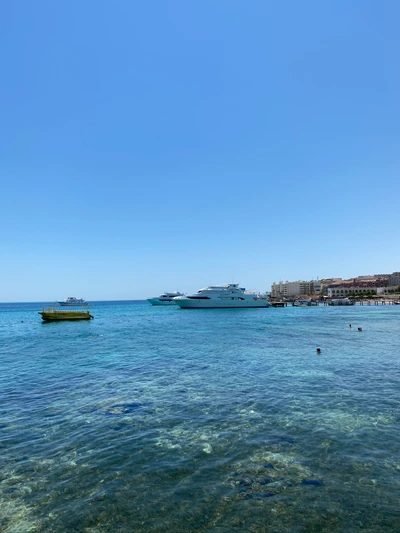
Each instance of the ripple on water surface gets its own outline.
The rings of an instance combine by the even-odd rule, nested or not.
[[[0,530],[8,533],[27,532],[212,532],[249,531],[263,533],[368,531],[372,533],[400,531],[399,388],[400,367],[398,359],[400,309],[396,306],[337,308],[285,308],[281,309],[188,311],[171,308],[157,308],[141,302],[105,302],[94,305],[95,320],[88,323],[42,324],[36,314],[40,306],[25,304],[1,306],[0,351],[2,370],[0,377]]]

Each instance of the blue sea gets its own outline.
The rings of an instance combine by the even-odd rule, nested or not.
[[[0,532],[93,533],[309,533],[400,532],[400,306],[372,306],[221,310],[182,310],[176,307],[152,307],[146,302],[94,302],[91,309],[95,320],[72,323],[43,323],[38,313],[43,304],[0,304]]]

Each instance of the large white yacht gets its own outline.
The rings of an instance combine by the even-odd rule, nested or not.
[[[147,299],[153,305],[170,305],[175,303],[175,298],[179,296],[184,296],[184,294],[180,292],[166,292],[157,297]]]
[[[174,303],[183,308],[241,308],[270,307],[268,297],[260,294],[254,291],[246,291],[245,288],[241,288],[235,283],[223,285],[215,285],[200,289],[197,293],[190,295],[180,296],[174,299]]]

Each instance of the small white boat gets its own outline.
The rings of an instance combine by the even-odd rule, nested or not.
[[[175,303],[174,299],[179,296],[184,296],[184,294],[180,292],[166,292],[157,297],[147,299],[153,305],[170,305]]]
[[[317,304],[318,303],[310,298],[308,299],[298,299],[293,301],[293,306],[301,307],[316,306]]]
[[[79,305],[80,306],[84,305],[88,305],[86,301],[82,298],[69,297],[64,300],[59,302],[58,303],[62,306],[75,306]]]
[[[199,309],[210,308],[247,308],[270,307],[269,299],[267,295],[259,293],[255,291],[248,291],[244,288],[240,288],[238,284],[232,283],[231,284],[210,286],[199,290],[196,294],[181,296],[174,299],[174,303],[183,308]]]

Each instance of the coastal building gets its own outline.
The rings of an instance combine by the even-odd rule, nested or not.
[[[368,293],[379,294],[386,294],[388,287],[388,278],[386,277],[361,276],[357,278],[354,278],[330,284],[326,287],[327,297],[345,297],[351,295],[360,295]]]
[[[400,286],[400,272],[394,272],[388,276],[388,285],[392,287],[396,287]]]
[[[317,295],[321,294],[322,290],[322,286],[321,281],[316,280],[308,281],[299,281],[274,282],[271,287],[271,297],[275,298],[290,297],[294,296]]]
[[[326,295],[329,297],[345,297],[349,295],[360,295],[368,293],[379,294],[386,294],[395,292],[400,287],[400,272],[394,272],[391,274],[383,274],[365,275],[359,276],[345,280],[341,278],[322,278],[321,280],[301,281],[284,281],[274,282],[271,287],[271,298],[288,298],[302,296],[315,296]]]
[[[326,295],[327,295],[327,287],[333,284],[340,284],[341,281],[342,283],[342,278],[322,278],[321,281],[321,294]]]

